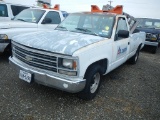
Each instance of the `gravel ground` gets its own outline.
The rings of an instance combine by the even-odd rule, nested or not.
[[[15,72],[10,66],[8,62],[7,56],[0,56],[0,116],[0,120],[137,120],[141,119],[150,120],[160,120],[160,48],[157,54],[152,54],[143,50],[140,54],[139,62],[136,65],[124,64],[107,75],[103,77],[102,85],[98,94],[94,100],[90,101],[85,101],[78,99],[76,94],[72,94],[64,92],[51,88],[36,84],[37,83],[29,84],[20,80]]]

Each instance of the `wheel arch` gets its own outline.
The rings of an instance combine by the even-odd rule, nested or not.
[[[105,72],[106,72],[108,67],[108,63],[109,63],[107,58],[103,58],[105,59],[101,59],[90,64],[87,68],[85,72],[85,73],[84,77],[86,75],[89,69],[92,65],[99,65],[101,69],[100,70],[101,74],[105,74]]]
[[[138,47],[138,48],[140,51],[143,47],[141,42]]]

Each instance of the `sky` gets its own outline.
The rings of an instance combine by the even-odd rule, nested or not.
[[[112,2],[112,6],[121,5],[123,5],[124,9],[124,12],[128,13],[133,16],[136,17],[142,17],[155,18],[160,19],[160,0],[111,0]],[[85,11],[90,11],[91,8],[89,7],[92,5],[96,5],[100,8],[102,8],[103,5],[109,4],[108,0],[51,0],[51,4],[54,6],[56,4],[60,4],[60,9],[63,10],[64,10],[70,13],[74,12]],[[5,0],[6,2],[15,3],[30,5],[36,5],[36,2],[34,2],[38,0]]]

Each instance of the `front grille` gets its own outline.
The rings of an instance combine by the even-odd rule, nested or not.
[[[53,71],[53,72],[57,72],[57,57],[55,56],[50,55],[46,55],[46,54],[39,50],[36,50],[32,48],[16,44],[12,44],[12,48],[13,54],[16,58],[25,63],[31,66],[46,70]]]
[[[152,38],[152,34],[150,33],[146,33],[146,39],[151,39]]]
[[[158,34],[146,33],[146,41],[155,42],[157,42],[158,38]]]

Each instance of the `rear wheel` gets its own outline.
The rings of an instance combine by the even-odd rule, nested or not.
[[[130,64],[136,64],[137,62],[139,57],[140,47],[139,47],[136,52],[134,56],[129,59]]]
[[[101,81],[101,79],[100,66],[98,65],[94,65],[90,66],[85,75],[85,78],[83,79],[86,79],[86,85],[84,89],[79,93],[79,97],[82,99],[86,100],[90,100],[94,98],[96,95],[99,89]]]
[[[157,52],[158,46],[155,46],[153,47],[151,52],[154,54]]]

